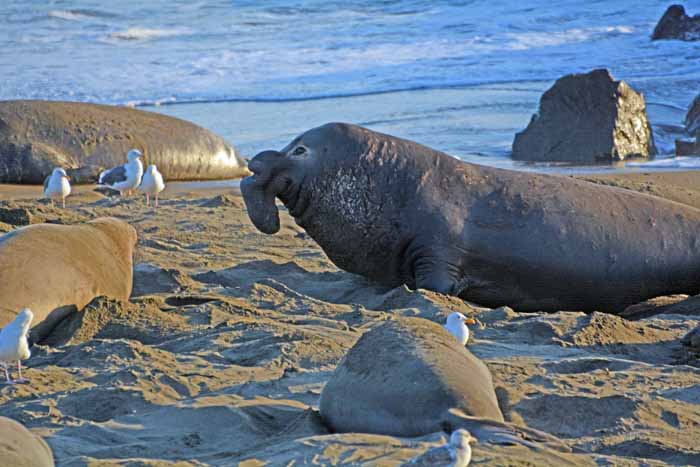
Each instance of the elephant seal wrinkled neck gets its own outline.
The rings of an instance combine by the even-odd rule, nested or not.
[[[302,135],[299,140],[312,146],[317,156],[313,173],[306,177],[299,189],[294,207],[285,203],[298,224],[316,241],[335,264],[348,271],[377,278],[383,275],[372,265],[381,264],[398,272],[391,285],[400,284],[400,255],[396,255],[410,239],[406,238],[399,214],[406,206],[414,205],[419,181],[415,176],[418,172],[404,169],[411,161],[404,155],[409,153],[406,146],[412,143],[354,126],[343,124],[329,124],[310,131],[311,135]]]

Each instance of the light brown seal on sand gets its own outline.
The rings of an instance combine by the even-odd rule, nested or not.
[[[34,434],[21,424],[9,418],[4,417],[0,417],[0,464],[4,466],[21,467],[54,467],[54,460],[51,450],[45,441],[40,437]]]
[[[132,289],[133,273],[132,259],[137,237],[135,229],[125,222],[112,218],[100,218],[87,223],[75,225],[37,224],[18,229],[0,237],[0,323],[1,327],[12,321],[23,308],[30,308],[34,313],[33,341],[39,340],[49,332],[68,312],[85,307],[93,298],[102,295],[121,300],[128,300]]]

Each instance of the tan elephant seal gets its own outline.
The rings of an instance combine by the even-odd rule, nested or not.
[[[418,318],[398,318],[386,322],[365,333],[347,354],[323,389],[320,400],[320,413],[325,423],[335,432],[357,432],[412,437],[440,431],[451,432],[460,428],[466,429],[482,442],[505,444],[519,443],[529,445],[533,441],[558,443],[554,437],[538,431],[505,422],[496,397],[490,372],[485,364],[464,347],[443,327],[433,322]]]
[[[4,417],[0,417],[0,464],[4,466],[21,467],[54,467],[54,460],[51,450],[45,441],[40,437],[34,434],[21,424],[9,418]]]
[[[84,307],[95,297],[104,295],[114,299],[127,300],[132,290],[133,272],[132,259],[137,237],[135,229],[125,222],[112,218],[100,218],[87,223],[76,225],[37,224],[18,229],[0,237],[0,323],[1,327],[12,321],[23,308],[30,308],[34,314],[32,335],[34,341],[42,339],[67,313]]]

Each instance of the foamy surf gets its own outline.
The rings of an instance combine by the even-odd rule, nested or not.
[[[625,167],[633,167],[654,169],[700,169],[700,156],[696,157],[688,156],[681,156],[679,157],[674,157],[661,159],[657,159],[641,162],[627,162]]]
[[[79,21],[87,18],[85,15],[75,12],[68,10],[53,10],[48,13],[49,17],[61,19],[71,21]]]
[[[107,36],[107,40],[116,41],[145,41],[162,38],[185,35],[190,33],[189,29],[182,28],[168,29],[164,29],[144,28],[135,27],[112,33]]]

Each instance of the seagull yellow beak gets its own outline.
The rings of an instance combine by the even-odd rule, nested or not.
[[[471,325],[476,324],[476,320],[472,318],[466,318],[464,322],[465,324],[469,324]]]

